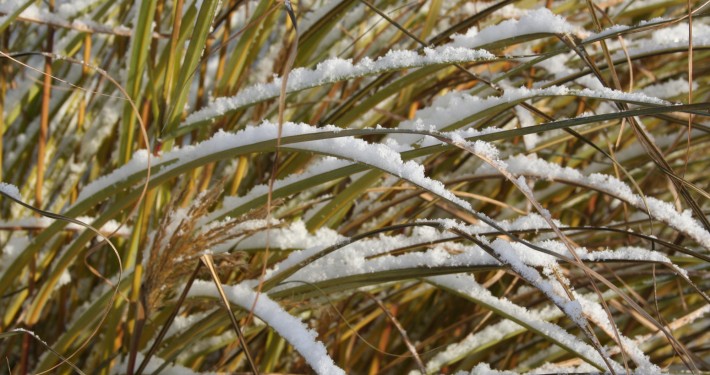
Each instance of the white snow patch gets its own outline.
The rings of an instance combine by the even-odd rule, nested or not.
[[[163,373],[177,375],[194,375],[198,374],[191,369],[177,364],[167,364],[162,370]],[[157,356],[153,355],[144,370],[145,373],[155,373],[165,362],[164,360]],[[112,368],[110,372],[112,375],[127,374],[128,360],[128,355],[120,363]],[[136,355],[136,363],[142,363],[145,357],[144,357],[143,353],[138,352]],[[199,372],[200,375],[214,375],[219,374],[214,372]]]
[[[481,331],[466,337],[463,341],[450,345],[443,351],[434,356],[426,365],[427,371],[435,374],[441,367],[469,354],[478,347],[492,341],[502,339],[508,335],[524,329],[520,324],[525,325],[584,356],[598,366],[604,366],[604,361],[596,350],[585,342],[570,334],[563,328],[548,321],[561,317],[561,311],[555,307],[548,307],[538,310],[530,311],[505,299],[500,299],[494,296],[486,289],[476,282],[473,277],[466,275],[447,275],[426,278],[427,280],[439,286],[465,296],[470,296],[471,299],[503,313],[508,317],[518,321],[505,320],[499,323],[486,327]]]
[[[516,115],[521,127],[531,127],[536,125],[536,122],[531,113],[519,106],[516,106],[515,109]],[[530,150],[534,149],[539,140],[539,136],[536,134],[527,134],[523,136],[523,139],[526,150],[530,151]]]
[[[287,92],[294,92],[335,82],[392,70],[419,67],[428,65],[453,63],[492,59],[496,57],[486,51],[458,47],[442,46],[434,48],[425,48],[423,56],[413,50],[390,50],[386,55],[374,60],[367,57],[354,64],[349,60],[334,58],[320,62],[315,69],[297,68],[290,72],[287,84]],[[218,98],[204,108],[189,115],[180,126],[185,126],[217,117],[234,110],[262,101],[278,97],[281,89],[281,78],[275,78],[273,82],[264,84],[259,84],[243,89],[237,96]]]
[[[15,199],[19,201],[23,201],[21,195],[17,186],[8,183],[2,182],[0,182],[0,191]]]
[[[317,333],[309,328],[300,320],[286,312],[283,308],[264,294],[257,295],[254,291],[245,285],[240,284],[233,286],[223,286],[226,295],[230,302],[246,310],[250,310],[254,306],[253,312],[293,346],[295,350],[299,352],[316,373],[328,375],[345,374],[343,370],[338,367],[328,355],[326,348],[321,342],[317,341]],[[219,294],[212,282],[196,281],[189,292],[190,297],[205,296],[219,298]]]
[[[123,180],[136,173],[143,171],[147,168],[148,158],[148,152],[145,150],[137,150],[134,154],[130,161],[112,172],[108,175],[103,176],[90,183],[81,189],[76,201],[78,203],[92,196],[119,181]],[[166,158],[162,158],[164,162]]]
[[[679,22],[679,23],[661,28],[653,31],[650,38],[634,39],[628,48],[628,53],[633,56],[667,49],[678,48],[687,48],[689,41],[689,27],[687,22]],[[692,42],[694,47],[701,47],[710,45],[710,25],[704,24],[700,22],[693,22],[693,38]],[[625,57],[625,51],[617,51],[613,56],[614,59]]]
[[[710,250],[710,232],[706,231],[692,216],[691,212],[687,210],[682,213],[678,213],[672,204],[652,197],[642,197],[634,193],[628,185],[614,177],[606,174],[595,173],[588,176],[584,175],[578,170],[557,165],[538,158],[522,155],[509,157],[506,161],[508,171],[516,175],[532,176],[549,180],[570,181],[584,186],[588,186],[616,197],[632,205],[642,211],[649,211],[654,218],[661,221],[692,238],[706,248]],[[485,174],[500,173],[489,165],[483,165],[476,173]]]
[[[688,79],[679,78],[641,88],[640,92],[646,95],[662,98],[669,98],[678,96],[689,92]],[[698,86],[697,81],[692,83],[693,90],[697,90]]]
[[[282,188],[302,181],[306,179],[339,169],[354,164],[353,162],[325,156],[308,167],[303,173],[290,175],[282,179],[276,180],[273,185],[273,192]],[[233,196],[225,197],[221,208],[211,213],[199,223],[203,224],[221,217],[231,212],[261,196],[268,194],[268,185],[264,184],[255,186],[243,196]]]
[[[546,8],[540,8],[527,13],[518,20],[506,20],[496,25],[485,28],[479,32],[476,27],[469,29],[465,35],[457,34],[452,36],[453,41],[452,45],[459,47],[476,48],[491,43],[523,35],[538,34],[566,34],[568,33],[577,34],[583,31],[566,21],[563,17],[556,15]]]

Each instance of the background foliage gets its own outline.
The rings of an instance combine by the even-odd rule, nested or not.
[[[248,354],[261,372],[327,373],[333,364],[348,373],[532,371],[710,371],[708,277],[710,230],[708,219],[708,30],[706,3],[649,0],[593,1],[312,1],[293,3],[297,31],[283,2],[226,0],[70,1],[6,1],[0,5],[2,181],[19,187],[19,199],[45,212],[12,201],[6,184],[1,198],[0,351],[11,373],[66,372],[250,371]],[[82,222],[111,237],[113,249]],[[317,333],[318,346],[298,320]],[[233,320],[219,300],[231,301]],[[287,85],[277,78],[293,67]],[[264,292],[254,303],[253,290]]]

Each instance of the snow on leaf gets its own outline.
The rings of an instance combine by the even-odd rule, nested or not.
[[[189,368],[173,363],[165,364],[165,361],[159,357],[154,355],[150,359],[144,371],[146,373],[154,373],[160,369],[164,373],[169,374],[192,375],[190,374],[208,375],[219,374],[214,372],[196,372]],[[128,363],[128,356],[126,356],[123,361],[113,366],[110,373],[115,375],[127,373]],[[138,352],[136,356],[136,363],[142,363],[145,357],[142,353]]]
[[[342,168],[354,164],[352,162],[331,157],[324,157],[309,165],[306,170],[299,174],[292,174],[285,178],[274,181],[273,188],[274,192],[279,189],[302,181],[314,176],[316,176]],[[223,206],[206,217],[201,223],[206,223],[222,217],[230,212],[235,210],[261,196],[265,196],[268,192],[268,184],[255,186],[243,196],[230,196],[225,198],[223,202]]]
[[[667,26],[653,31],[650,38],[636,38],[628,45],[628,54],[632,56],[654,53],[654,52],[669,49],[679,48],[686,49],[689,43],[689,27],[687,22],[680,22],[671,26]],[[710,26],[699,22],[693,22],[693,35],[692,42],[694,47],[702,47],[710,45]],[[625,55],[625,51],[617,50],[612,57],[615,58],[623,58]]]
[[[493,59],[495,56],[486,51],[450,46],[443,46],[434,48],[425,48],[423,56],[412,50],[391,50],[385,55],[375,60],[366,57],[357,63],[338,58],[329,59],[319,63],[315,69],[297,68],[290,72],[287,84],[287,92],[289,93],[340,81],[394,70],[441,64],[446,64]],[[240,91],[236,96],[219,98],[212,102],[204,108],[188,116],[180,127],[185,127],[195,123],[211,119],[246,106],[279,96],[281,87],[281,78],[276,78],[273,82],[251,86]]]
[[[3,182],[0,182],[0,191],[15,199],[19,201],[23,201],[21,195],[17,186]]]
[[[612,176],[604,174],[597,173],[586,176],[577,170],[567,167],[562,167],[556,164],[534,157],[522,155],[517,155],[506,159],[507,170],[514,174],[537,177],[542,179],[568,181],[593,188],[609,194],[627,202],[642,211],[648,210],[652,217],[663,222],[679,231],[688,235],[706,248],[710,248],[710,232],[706,231],[697,221],[693,219],[689,210],[679,214],[672,204],[650,197],[643,198],[633,192],[629,186]],[[489,166],[483,166],[476,173],[486,174],[487,173],[499,173]]]
[[[452,44],[459,47],[476,48],[491,43],[523,35],[540,34],[554,34],[577,33],[581,30],[568,22],[562,17],[553,13],[548,8],[540,8],[527,13],[518,20],[507,20],[479,31],[475,27],[470,29],[464,35],[458,34],[453,36],[454,41]]]
[[[491,325],[480,332],[470,335],[463,341],[449,346],[444,351],[439,353],[427,363],[427,370],[433,373],[437,371],[444,365],[469,353],[477,347],[491,341],[502,339],[511,333],[521,329],[521,324],[535,331],[544,335],[549,339],[584,357],[598,367],[605,367],[603,360],[595,349],[568,332],[563,328],[548,321],[559,317],[562,313],[556,308],[544,308],[540,310],[530,311],[507,300],[497,298],[475,281],[472,277],[464,275],[447,275],[426,278],[436,285],[468,297],[506,315],[509,319],[495,325]]]
[[[530,89],[525,87],[507,89],[502,95],[483,98],[462,92],[451,92],[434,99],[432,105],[417,111],[414,119],[400,122],[399,129],[426,130],[446,130],[450,126],[491,108],[501,105],[512,104],[536,97],[549,96],[560,96],[571,95],[611,100],[618,100],[645,103],[655,105],[668,105],[672,103],[641,93],[627,93],[599,86],[593,89],[574,90],[563,86],[549,86],[551,87]],[[412,144],[422,139],[421,135],[396,134],[389,136],[402,144]],[[436,142],[435,140],[426,140],[424,146]],[[485,132],[493,131],[492,129]]]
[[[303,357],[316,373],[328,375],[345,374],[343,370],[338,367],[329,356],[324,345],[316,339],[317,333],[310,329],[299,319],[291,315],[275,302],[263,294],[258,296],[253,290],[242,284],[231,286],[223,286],[226,295],[230,302],[246,310],[250,310],[254,306],[253,313],[265,322],[292,345]],[[196,281],[189,292],[190,296],[205,296],[219,298],[219,294],[212,283],[204,281]]]

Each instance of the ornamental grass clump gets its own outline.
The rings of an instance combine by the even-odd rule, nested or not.
[[[0,163],[0,351],[10,373],[317,373],[321,374],[556,373],[670,374],[710,372],[709,197],[707,190],[710,26],[706,3],[649,1],[460,1],[272,0],[24,1],[0,1]]]

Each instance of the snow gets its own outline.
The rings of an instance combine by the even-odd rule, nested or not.
[[[567,76],[572,75],[580,71],[578,70],[580,69],[568,67],[566,63],[577,58],[576,54],[573,52],[568,52],[555,55],[539,62],[536,65],[543,68],[552,75],[555,80],[563,79]],[[604,89],[603,85],[597,78],[590,75],[586,75],[576,79],[575,82],[585,87],[593,89]],[[534,87],[544,86],[546,83],[543,81],[534,82]]]
[[[554,303],[567,314],[566,315],[579,326],[583,328],[587,324],[586,319],[583,315],[578,302],[569,300],[566,296],[563,296],[563,289],[557,280],[544,278],[535,268],[530,266],[522,259],[520,259],[512,244],[501,239],[497,239],[488,244],[502,262],[509,266],[523,279],[535,287],[543,293]],[[538,264],[546,262],[542,259],[528,258],[528,263],[531,259],[535,259]]]
[[[447,190],[441,182],[430,179],[424,175],[424,167],[413,161],[403,161],[399,153],[389,146],[382,144],[373,144],[351,137],[332,138],[326,141],[321,140],[293,143],[285,139],[291,136],[320,133],[332,137],[342,129],[331,126],[315,127],[304,124],[285,123],[282,129],[282,144],[288,148],[325,154],[369,165],[406,180],[452,202],[470,211],[470,205]],[[273,142],[278,133],[278,125],[265,121],[257,126],[249,126],[236,133],[217,132],[212,138],[193,146],[178,148],[153,159],[156,167],[165,163],[172,161],[154,174],[153,178],[158,178],[167,173],[188,163],[223,152],[231,151],[244,146],[253,146],[263,142]],[[146,164],[147,155],[146,151],[138,151],[128,163],[108,175],[101,177],[81,190],[77,203],[104,189],[125,180],[130,176],[143,170]]]
[[[537,97],[548,96],[580,96],[603,99],[636,102],[658,105],[670,105],[670,102],[641,93],[627,93],[599,86],[597,89],[587,88],[580,90],[571,89],[564,86],[551,86],[546,88],[537,88],[531,89],[524,87],[506,89],[503,95],[483,98],[462,92],[451,92],[435,98],[431,106],[422,109],[416,112],[414,120],[405,120],[399,124],[399,129],[420,130],[446,130],[453,125],[458,125],[468,118],[488,109],[501,105],[512,104]],[[412,144],[422,140],[422,135],[396,134],[389,137],[403,144]],[[482,132],[500,131],[500,129],[487,129]]]
[[[21,333],[28,334],[34,338],[35,339],[41,342],[45,347],[49,348],[50,346],[47,342],[43,340],[40,336],[33,331],[23,328],[15,328],[8,331],[11,332],[16,332]]]
[[[96,0],[69,0],[63,1],[57,5],[57,12],[62,18],[69,19],[75,17],[79,13],[83,11],[99,1]]]
[[[206,318],[212,314],[218,307],[216,307],[213,309],[198,313],[194,313],[187,315],[180,315],[176,316],[169,328],[164,338],[169,338],[182,333],[186,331],[195,324],[199,324],[202,319]]]
[[[343,168],[355,164],[352,162],[331,157],[323,157],[307,167],[305,171],[299,174],[292,174],[285,178],[274,181],[273,186],[273,192],[315,176],[317,176]],[[268,184],[254,186],[248,193],[243,196],[229,196],[224,198],[222,207],[209,214],[202,222],[203,223],[215,220],[228,214],[253,201],[260,196],[265,196],[268,192]]]
[[[129,162],[118,168],[108,175],[103,176],[90,183],[82,188],[77,198],[77,203],[82,201],[98,193],[115,184],[119,181],[124,180],[133,175],[142,172],[146,170],[149,158],[149,153],[145,150],[137,150],[134,154]],[[170,158],[163,158],[163,162]]]
[[[203,375],[214,375],[219,374],[214,372],[201,372],[197,373],[186,367],[176,364],[167,364],[161,371],[161,373],[176,375],[194,375],[198,374]],[[165,361],[157,356],[153,354],[144,371],[146,373],[155,373],[163,365]],[[122,361],[111,369],[110,374],[115,375],[123,374],[127,373],[128,359],[128,355]],[[136,363],[142,363],[145,357],[144,357],[143,353],[138,352],[136,355]]]
[[[501,313],[509,319],[487,327],[481,331],[470,335],[461,342],[451,345],[431,359],[426,365],[428,373],[434,373],[438,371],[445,365],[470,354],[478,347],[494,341],[500,340],[514,333],[522,330],[521,324],[534,330],[544,335],[549,339],[581,355],[598,367],[605,367],[604,361],[595,349],[581,340],[567,332],[564,328],[549,322],[560,317],[561,313],[558,309],[551,307],[544,308],[540,310],[531,311],[515,304],[506,299],[500,299],[494,296],[486,289],[476,282],[472,276],[464,275],[446,275],[426,278],[428,281],[438,286],[464,296],[476,302]]]
[[[290,253],[288,257],[266,272],[265,278],[268,279],[273,277],[282,271],[287,270],[326,248],[346,239],[334,231],[327,228],[321,228],[312,234],[306,229],[305,224],[301,221],[297,221],[288,226],[271,228],[268,234],[269,244],[270,249],[275,250],[297,250]],[[240,250],[263,249],[266,245],[267,234],[264,230],[249,236],[236,238],[212,249],[216,253],[222,252],[234,248]]]
[[[630,26],[624,25],[613,25],[597,33],[593,33],[586,39],[591,40],[602,39],[607,36],[612,34],[616,34],[626,30],[630,29]]]
[[[5,243],[2,248],[2,254],[0,257],[0,273],[4,272],[8,266],[13,264],[14,260],[23,252],[30,242],[30,238],[27,236],[12,236],[10,240]]]
[[[381,236],[352,243],[304,267],[289,277],[286,281],[321,281],[359,274],[363,275],[391,270],[416,267],[429,267],[501,265],[478,247],[469,247],[458,244],[437,245],[424,252],[403,254],[398,256],[386,255],[368,258],[373,255],[380,255],[392,249],[448,236],[444,233],[427,229],[414,231],[411,236]],[[459,201],[438,182],[427,178],[418,163],[402,161],[399,153],[390,146],[369,143],[350,137],[340,137],[322,141],[312,141],[286,144],[290,148],[321,152],[372,165],[425,187],[465,207],[467,203]],[[557,260],[552,256],[532,251],[524,246],[499,239],[491,244],[497,255],[534,286],[545,292],[559,306],[579,324],[584,322],[582,304],[578,301],[568,301],[556,280],[544,277],[532,267],[555,267]],[[163,168],[159,175],[188,162],[220,152],[273,139],[278,131],[275,124],[266,122],[233,134],[220,132],[211,139],[197,145],[171,151],[159,157],[159,161],[172,160],[172,164]],[[270,277],[323,250],[326,245],[346,240],[329,230],[310,235],[301,222],[271,231],[273,246],[283,248],[304,248],[305,250],[293,253],[287,260],[268,272]],[[570,177],[577,181],[584,178],[577,170],[569,171],[536,159],[509,159],[504,163],[499,161],[496,149],[486,142],[469,143],[472,150],[505,167],[509,172],[522,175],[533,170],[545,178]],[[662,255],[646,252],[642,249],[624,249],[614,252],[608,251],[588,254],[584,249],[577,249],[583,259],[635,259],[667,261]],[[321,132],[330,136],[337,135],[338,129],[329,127],[315,128],[306,125],[286,123],[283,129],[285,137]],[[539,215],[531,215],[504,226],[524,228],[548,228],[549,224]],[[626,195],[633,195],[626,185],[607,176],[588,178],[596,184],[621,191]],[[315,166],[306,176],[333,170],[348,164],[329,158]],[[246,239],[238,239],[240,247],[259,246],[265,242],[264,233],[258,233]],[[565,255],[566,247],[558,241],[547,241],[537,245]],[[105,177],[105,184],[114,183],[125,177],[125,169]],[[244,286],[234,292],[238,299],[249,300],[251,292]],[[491,230],[490,226],[462,227],[475,232]],[[461,224],[451,221],[441,221],[442,227],[461,227]],[[292,340],[298,340],[302,333],[292,333]],[[264,223],[251,222],[244,225],[257,226]],[[241,301],[246,307],[250,301]],[[297,175],[288,178],[305,178]]]
[[[470,375],[515,375],[516,373],[512,371],[501,371],[492,369],[488,363],[479,363],[471,370]],[[457,375],[461,374],[461,372],[458,372]]]
[[[595,97],[617,101],[624,101],[639,102],[658,105],[672,105],[670,102],[641,93],[628,93],[604,87],[605,88],[597,89],[586,88],[575,93],[575,94],[580,96]]]
[[[57,290],[63,286],[69,284],[72,280],[72,279],[71,275],[67,269],[66,269],[61,273],[60,277],[56,283],[53,288],[53,290]]]
[[[661,51],[668,49],[678,48],[687,49],[689,42],[689,28],[687,22],[680,22],[673,25],[667,26],[653,31],[650,38],[641,38],[635,39],[628,45],[628,53],[633,56]],[[693,46],[701,47],[710,45],[710,26],[699,21],[693,23]],[[625,57],[624,51],[618,51],[612,55],[616,59]]]
[[[546,8],[540,8],[529,12],[524,15],[518,20],[506,20],[496,25],[485,28],[479,32],[476,27],[469,29],[465,35],[457,34],[452,36],[453,41],[452,46],[471,48],[478,48],[484,45],[523,35],[540,34],[577,34],[582,31],[568,22],[562,17],[553,13]]]
[[[528,374],[559,374],[594,373],[598,373],[598,369],[586,363],[578,365],[554,364],[546,363],[542,366],[525,373]],[[638,375],[642,375],[639,372]]]
[[[499,259],[514,270],[516,274],[547,296],[554,304],[564,311],[565,315],[581,327],[586,327],[588,324],[582,305],[578,300],[570,300],[566,295],[565,290],[558,279],[552,275],[558,276],[559,272],[553,273],[554,267],[546,267],[542,270],[547,277],[543,277],[535,268],[531,267],[521,260],[513,250],[511,244],[499,238],[490,243],[486,239],[479,237],[479,241],[489,246]],[[605,359],[613,365],[615,371],[619,371],[623,368],[617,363],[608,358]],[[564,283],[569,282],[563,279]]]
[[[450,220],[420,221],[421,226],[412,228],[412,234],[388,236],[384,234],[355,241],[339,236],[335,231],[322,229],[313,234],[308,233],[302,223],[296,222],[287,227],[273,229],[270,233],[270,240],[275,248],[303,249],[294,252],[267,272],[266,279],[271,279],[311,257],[320,253],[329,246],[339,245],[337,250],[326,254],[297,270],[285,281],[315,283],[362,275],[371,275],[395,270],[464,267],[499,267],[501,263],[477,246],[471,246],[445,240],[455,240],[456,236],[431,226],[451,228],[455,227],[473,235],[495,232],[490,226],[484,224],[469,226]],[[584,247],[575,250],[582,260],[591,261],[619,260],[624,261],[654,261],[670,264],[669,260],[661,254],[640,248],[623,248],[589,252]],[[554,256],[531,250],[523,244],[514,243],[507,246],[509,256],[518,260],[522,267],[555,267],[559,259]],[[549,224],[540,215],[533,214],[513,221],[496,223],[508,231],[521,230],[549,229]],[[261,232],[245,239],[237,238],[237,249],[245,250],[264,247],[265,234]],[[543,240],[534,245],[569,258],[571,254],[563,243],[555,240]],[[398,249],[429,244],[429,250],[393,255],[388,253]],[[283,285],[271,291],[287,289],[288,285]]]
[[[530,328],[583,356],[597,367],[606,367],[600,352],[552,322],[567,314],[579,325],[591,321],[608,333],[615,328],[597,302],[576,294],[571,302],[562,290],[563,283],[550,276],[560,259],[501,237],[490,243],[494,257],[480,247],[462,243],[445,228],[457,228],[474,235],[502,230],[545,230],[566,225],[549,219],[549,212],[543,210],[508,221],[487,220],[489,224],[467,225],[451,220],[431,220],[433,227],[423,225],[397,234],[382,234],[354,242],[327,227],[310,233],[303,222],[249,220],[234,227],[235,237],[204,252],[262,249],[267,242],[275,251],[290,250],[287,257],[267,271],[266,280],[272,280],[301,265],[285,282],[322,282],[354,276],[369,276],[396,270],[468,267],[510,267],[535,288],[540,290],[555,303],[534,311],[497,297],[466,274],[429,277],[427,281],[503,312],[504,319],[439,352],[426,365],[434,373],[455,359],[487,344]],[[487,109],[521,102],[535,97],[571,95],[663,105],[671,104],[658,98],[674,98],[688,91],[688,83],[681,78],[665,80],[630,94],[603,88],[591,78],[578,81],[589,88],[577,91],[563,86],[540,88],[508,88],[503,95],[483,98],[463,92],[451,92],[435,98],[431,106],[418,111],[414,119],[402,122],[398,130],[448,131],[458,126],[463,129],[441,134],[488,161],[490,165],[478,169],[477,174],[508,173],[523,191],[532,196],[534,178],[582,184],[615,196],[686,234],[706,248],[710,248],[710,234],[693,219],[689,211],[678,213],[671,203],[637,194],[622,181],[606,174],[585,174],[535,158],[518,155],[503,160],[494,145],[482,141],[468,142],[464,139],[500,129],[470,130],[464,121]],[[494,58],[489,52],[471,49],[519,35],[582,33],[579,28],[544,8],[530,11],[508,6],[499,12],[520,17],[479,31],[473,28],[464,35],[455,35],[451,45],[418,51],[392,51],[377,59],[366,58],[357,62],[335,58],[324,61],[313,69],[297,68],[291,73],[287,89],[289,93],[391,70]],[[363,163],[396,176],[387,181],[407,180],[475,214],[467,202],[458,198],[440,182],[428,177],[422,163],[403,160],[401,153],[415,146],[442,144],[440,140],[422,135],[389,135],[382,144],[369,143],[361,139],[337,134],[339,128],[287,123],[283,125],[284,148],[326,154],[303,171],[274,182],[274,190],[285,190],[307,180]],[[156,177],[166,176],[193,162],[271,149],[279,126],[267,121],[235,133],[219,132],[205,142],[172,150],[156,156]],[[259,297],[255,313],[289,341],[318,373],[344,373],[328,356],[326,348],[306,325],[264,294]],[[247,88],[233,97],[216,99],[204,109],[192,114],[180,125],[184,128],[280,95],[281,78]],[[75,206],[118,188],[136,188],[148,163],[148,151],[138,151],[128,163],[82,188]],[[199,227],[206,231],[231,219],[227,215],[241,213],[268,193],[268,185],[259,185],[242,196],[225,198],[220,207],[200,220]],[[639,261],[672,264],[665,254],[638,247],[625,247],[595,251],[579,248],[574,251],[585,261]],[[655,31],[650,38],[630,39],[631,46],[637,50],[688,43],[681,26]],[[84,20],[66,21],[93,4],[95,0],[59,3],[55,22],[69,23],[72,28],[101,28]],[[257,298],[251,287],[257,280],[250,280],[238,285],[225,287],[231,301],[247,310]],[[622,338],[622,345],[640,367],[649,373],[657,371],[638,348],[641,343]],[[572,55],[563,54],[538,63],[555,77],[574,71],[564,64]],[[301,31],[306,30],[340,1],[320,1],[301,23]],[[22,252],[28,240],[11,233],[3,248],[3,263]],[[178,318],[168,335],[202,324],[203,313]],[[47,227],[52,221],[44,218],[24,218],[0,223],[0,228],[22,226]],[[543,240],[533,244],[568,258],[570,250],[559,240]],[[197,281],[190,296],[218,296],[212,283]],[[535,119],[528,112],[515,108],[520,127],[536,127]],[[33,5],[22,15],[43,22],[52,16]],[[108,134],[86,133],[95,141],[80,152],[89,155]],[[19,200],[21,196],[18,187],[0,182],[0,191]],[[590,38],[600,38],[630,29],[626,25],[615,25]],[[526,150],[534,149],[538,140],[534,133],[523,136]],[[400,254],[391,251],[424,243],[425,250]],[[295,142],[288,137],[310,134],[326,140]],[[706,25],[697,24],[696,43],[705,43]],[[500,373],[482,362],[470,373]],[[177,210],[168,229],[175,227],[186,211]],[[174,364],[167,371],[191,373],[189,369]],[[148,367],[149,373],[163,362],[155,356]],[[281,291],[294,285],[285,283],[267,292]],[[302,267],[301,262],[321,254],[320,258]],[[115,124],[115,112],[101,119]],[[101,229],[108,232],[118,224],[112,221]],[[57,285],[71,281],[66,271]],[[324,250],[336,244],[339,249],[325,255]],[[551,365],[540,369],[573,369]],[[271,231],[249,232],[265,228],[273,224]],[[219,339],[232,339],[232,331]],[[68,229],[81,229],[73,224]],[[88,222],[93,218],[78,218]]]
[[[637,365],[637,372],[650,375],[661,374],[661,369],[657,366],[651,363],[648,358],[634,341],[625,336],[619,331],[614,322],[610,322],[607,313],[600,304],[592,301],[576,293],[575,297],[580,304],[588,318],[605,332],[609,337],[615,337],[615,330],[619,335],[621,345],[626,353]]]
[[[181,148],[177,147],[170,151],[161,155],[152,158],[153,170],[157,172],[152,176],[155,178],[185,164],[207,156],[237,148],[275,140],[278,133],[278,126],[265,120],[261,125],[248,127],[236,133],[227,133],[220,130],[210,139],[195,145],[186,146]],[[146,150],[137,150],[130,161],[112,172],[99,178],[82,188],[75,205],[104,190],[125,181],[131,176],[145,172],[148,160],[148,154]],[[325,133],[331,133],[341,129],[329,126],[318,128],[303,124],[284,123],[282,136],[286,137],[320,132]]]
[[[18,16],[21,18],[47,21],[57,23],[68,23],[67,20],[72,18],[97,2],[97,0],[66,0],[62,1],[58,1],[56,5],[56,13],[51,13],[44,9],[38,8],[34,3],[27,8]],[[0,5],[0,12],[9,14],[20,8],[26,1],[5,0]]]
[[[395,270],[467,267],[480,267],[501,266],[498,262],[478,247],[469,247],[456,243],[439,244],[424,252],[411,252],[401,255],[391,255],[386,252],[413,245],[426,245],[428,241],[414,237],[393,237],[383,236],[376,239],[363,240],[350,244],[315,261],[300,269],[286,279],[286,283],[296,281],[314,283],[360,275],[371,275]],[[289,260],[290,264],[298,259]],[[371,260],[367,258],[377,256]],[[304,255],[309,255],[307,251],[300,258]],[[278,268],[283,269],[280,264]]]
[[[356,63],[338,58],[333,58],[319,63],[315,69],[297,68],[292,70],[289,75],[287,85],[287,92],[290,93],[344,80],[400,69],[412,68],[430,65],[457,63],[492,59],[496,57],[486,51],[447,46],[432,48],[425,48],[423,55],[411,50],[390,50],[386,55],[374,60],[367,57]],[[273,82],[264,84],[259,84],[243,89],[235,96],[216,99],[204,108],[189,115],[180,127],[186,127],[192,124],[208,120],[261,101],[278,97],[281,89],[281,78],[275,78]]]
[[[0,182],[0,192],[1,192],[10,197],[16,200],[21,201],[22,201],[22,199],[21,195],[17,186],[3,182]]]
[[[678,78],[659,83],[642,88],[640,92],[646,95],[659,97],[660,98],[669,98],[676,97],[682,94],[687,94],[689,90],[688,79]],[[694,92],[698,87],[698,83],[693,81],[692,85]]]
[[[383,144],[371,144],[359,139],[349,138],[335,138],[326,142],[320,141],[313,141],[300,143],[288,146],[293,148],[327,154],[351,160],[371,166],[406,180],[420,187],[453,203],[470,210],[470,205],[446,189],[440,181],[430,179],[424,175],[424,167],[414,161],[403,161],[399,153],[391,148]]]
[[[508,170],[512,174],[531,176],[553,181],[567,181],[589,187],[607,193],[632,205],[644,212],[648,210],[652,217],[661,221],[692,238],[707,249],[710,249],[710,232],[706,231],[692,216],[689,209],[679,214],[671,203],[665,202],[652,197],[642,197],[632,191],[630,187],[623,182],[610,175],[595,173],[585,177],[580,171],[567,167],[563,167],[532,156],[519,155],[508,158],[505,162]],[[499,173],[489,166],[483,166],[476,173],[482,174]]]
[[[528,127],[535,126],[536,122],[534,118],[530,112],[519,106],[515,106],[515,112],[521,127]],[[526,150],[530,151],[530,150],[534,149],[539,140],[538,134],[527,134],[523,136],[523,139]]]
[[[661,17],[657,17],[649,20],[644,20],[640,22],[633,28],[629,26],[625,25],[613,25],[597,33],[591,33],[584,41],[584,43],[588,43],[597,40],[606,38],[607,36],[614,35],[621,33],[629,29],[631,33],[641,31],[646,29],[644,27],[652,26],[672,21],[672,19]]]
[[[655,251],[649,251],[648,249],[637,247],[623,247],[615,250],[609,250],[609,249],[587,253],[583,257],[583,259],[592,261],[607,260],[645,261],[650,262],[655,262],[667,264],[671,263],[670,259],[662,253]]]
[[[50,12],[33,4],[28,7],[19,14],[17,19],[44,24],[51,24],[60,27],[80,31],[127,36],[131,35],[131,30],[121,26],[115,27],[98,23],[89,19],[81,19],[69,20],[96,0],[82,0],[74,2],[75,1],[60,4],[55,13]],[[24,1],[7,1],[0,4],[0,12],[6,14],[12,13],[23,5]],[[8,16],[1,16],[0,21],[1,22]]]
[[[254,306],[253,313],[265,322],[293,346],[295,350],[299,352],[316,373],[328,375],[345,374],[343,370],[338,367],[328,355],[327,350],[323,344],[317,340],[317,333],[310,329],[297,318],[289,314],[280,306],[266,295],[260,294],[257,299],[257,294],[247,286],[240,284],[232,286],[223,286],[226,295],[230,302],[246,310],[250,310]],[[189,294],[191,297],[204,296],[219,298],[219,294],[213,283],[199,280],[193,284]]]
[[[87,128],[80,144],[80,152],[78,160],[91,160],[91,157],[96,154],[103,143],[113,132],[114,126],[118,121],[121,114],[119,108],[117,106],[106,103],[102,107],[99,118],[96,125]]]
[[[679,43],[687,44],[689,37],[689,28],[687,22],[682,22],[671,26],[658,29],[653,32],[651,38],[651,42],[658,45],[675,45]],[[693,25],[693,43],[699,43],[699,45],[705,45],[710,44],[710,36],[708,33],[710,30],[710,26],[702,23],[694,22]]]
[[[454,124],[485,110],[497,106],[538,96],[566,95],[570,90],[560,86],[543,89],[532,89],[523,88],[507,90],[503,95],[483,98],[462,92],[454,91],[434,98],[432,105],[417,111],[413,120],[402,121],[399,125],[398,129],[427,130],[443,130],[446,126]],[[402,144],[412,144],[423,137],[417,135],[411,135],[398,134],[390,136]]]

